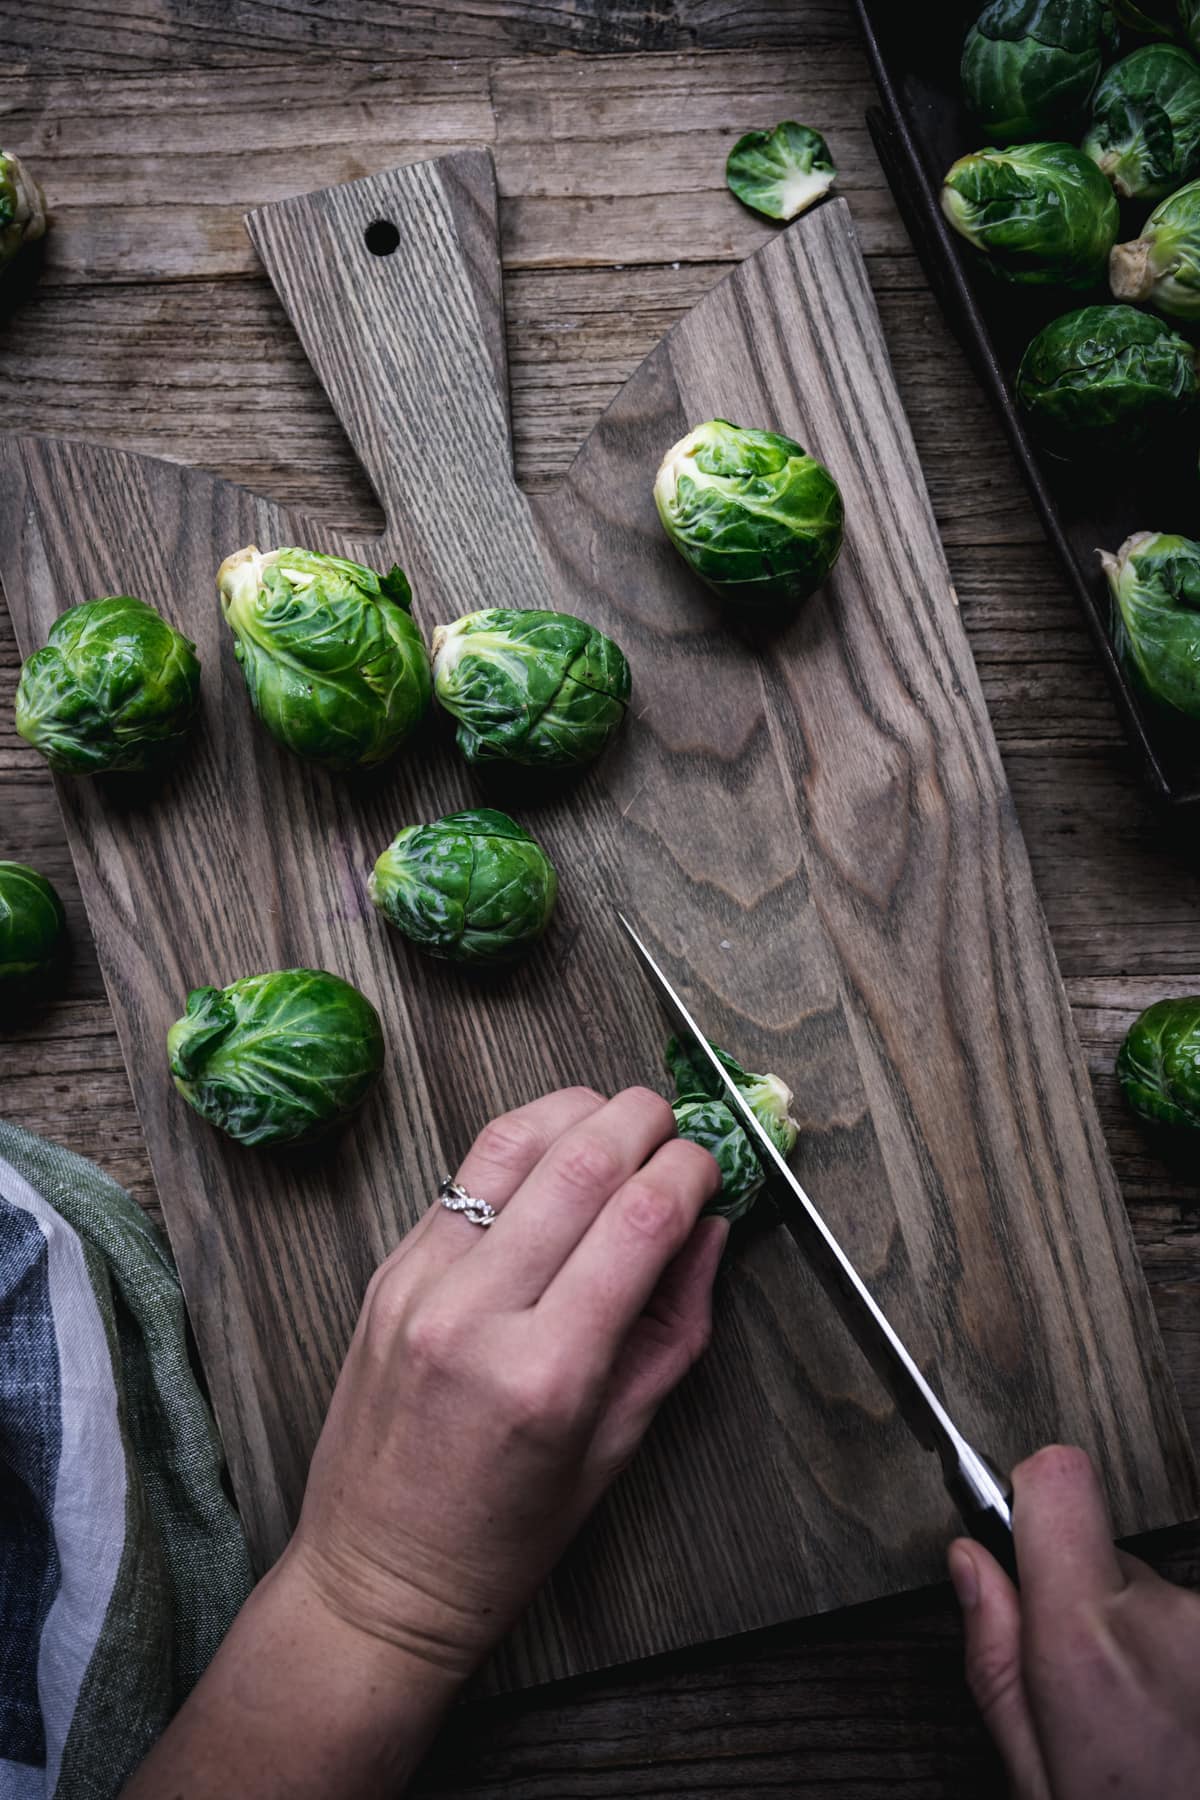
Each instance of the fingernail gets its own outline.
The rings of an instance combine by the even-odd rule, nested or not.
[[[965,1611],[970,1611],[977,1605],[979,1597],[979,1581],[975,1563],[969,1552],[956,1542],[948,1552],[948,1564],[951,1581],[960,1606]]]

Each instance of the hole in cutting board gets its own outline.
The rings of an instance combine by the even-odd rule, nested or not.
[[[369,224],[364,231],[364,240],[367,248],[374,256],[386,256],[392,254],[400,243],[400,232],[392,221],[385,219],[377,219]]]

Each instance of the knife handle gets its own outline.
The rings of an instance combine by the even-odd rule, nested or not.
[[[983,1545],[996,1559],[1015,1584],[1018,1577],[1012,1522],[1012,1486],[990,1460],[975,1451],[973,1457],[984,1465],[992,1481],[982,1483],[970,1463],[961,1458],[945,1470],[945,1485],[958,1510],[968,1535]]]

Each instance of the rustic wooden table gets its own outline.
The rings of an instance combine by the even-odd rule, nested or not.
[[[1159,817],[1145,801],[1087,639],[991,417],[929,294],[884,184],[862,121],[874,93],[844,0],[452,0],[444,4],[191,0],[0,0],[0,142],[29,154],[56,216],[38,286],[5,299],[0,314],[0,419],[6,427],[79,436],[207,467],[346,526],[377,525],[377,508],[240,226],[247,207],[464,144],[492,147],[503,199],[509,353],[519,476],[531,490],[552,485],[609,397],[671,322],[765,234],[723,191],[723,155],[742,128],[796,115],[827,130],[862,237],[881,311],[1172,1365],[1194,1431],[1200,1431],[1200,1202],[1188,1170],[1167,1164],[1124,1112],[1110,1071],[1124,1027],[1149,1000],[1200,985],[1196,826]],[[1000,1792],[996,1769],[964,1694],[955,1613],[944,1589],[483,1709],[434,1756],[422,1792],[447,1796],[600,1797],[801,1794],[952,1796]],[[0,1103],[6,1116],[95,1158],[153,1208],[149,1169],[46,772],[12,731],[16,655],[7,615],[0,607],[0,854],[36,863],[64,892],[78,947],[67,991],[30,1027],[0,1040]],[[1200,1533],[1181,1531],[1157,1549],[1165,1572],[1200,1586]]]

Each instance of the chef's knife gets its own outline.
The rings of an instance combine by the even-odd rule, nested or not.
[[[767,1187],[788,1229],[820,1279],[838,1313],[884,1385],[919,1443],[939,1455],[946,1487],[969,1533],[993,1552],[1010,1573],[1015,1573],[1010,1484],[957,1428],[820,1213],[765,1130],[652,954],[622,912],[618,918],[670,1021],[712,1073],[724,1099],[747,1134],[763,1169]]]

